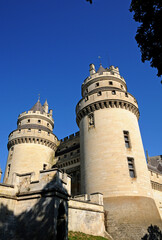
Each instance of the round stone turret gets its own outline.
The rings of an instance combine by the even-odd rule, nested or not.
[[[154,201],[144,151],[138,123],[139,113],[137,102],[133,95],[127,92],[127,86],[125,80],[121,76],[117,67],[103,68],[101,65],[96,73],[95,66],[90,64],[90,76],[86,78],[82,85],[82,98],[76,106],[76,120],[80,130],[81,177],[81,188],[82,194],[88,194],[96,192],[102,193],[104,198],[104,206],[108,216],[107,223],[108,230],[115,240],[118,239],[124,240],[133,239],[139,239],[146,232],[147,228],[151,223],[160,226],[161,222],[159,214]]]
[[[52,110],[48,111],[48,105],[47,100],[43,106],[42,106],[39,99],[36,104],[27,112],[23,112],[23,113],[19,115],[17,123],[17,129],[10,133],[8,141],[8,148],[9,152],[8,157],[4,180],[5,183],[12,183],[13,177],[13,173],[24,174],[22,173],[35,172],[35,179],[37,179],[40,170],[46,170],[52,167],[56,149],[59,143],[57,137],[53,134],[54,122],[52,115]]]

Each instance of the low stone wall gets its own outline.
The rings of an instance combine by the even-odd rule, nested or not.
[[[68,230],[71,231],[75,231],[82,232],[88,234],[101,236],[105,236],[104,216],[103,199],[103,195],[99,193],[95,193],[97,194],[86,195],[82,195],[76,196],[76,197],[69,200],[68,213]]]

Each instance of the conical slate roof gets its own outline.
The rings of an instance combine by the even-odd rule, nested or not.
[[[106,69],[102,67],[102,66],[101,64],[97,72],[97,73],[102,74],[103,72],[107,72],[107,70]]]
[[[44,111],[43,106],[41,104],[39,100],[38,100],[36,104],[29,110],[31,111],[35,111],[33,112],[37,111],[40,111],[42,114]]]

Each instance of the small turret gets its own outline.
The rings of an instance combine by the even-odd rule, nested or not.
[[[0,180],[1,182],[2,172],[1,167],[0,169]]]
[[[94,64],[90,64],[89,67],[90,65],[90,71],[89,69],[90,73],[90,76],[96,73],[95,66]]]
[[[43,106],[45,112],[48,113],[48,107],[47,98]]]

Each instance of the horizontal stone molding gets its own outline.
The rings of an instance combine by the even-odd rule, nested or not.
[[[97,110],[107,108],[118,108],[125,109],[130,111],[136,115],[137,119],[139,119],[139,112],[138,108],[134,105],[132,103],[120,100],[116,100],[115,99],[111,100],[103,100],[96,102],[90,104],[85,107],[78,112],[76,112],[77,115],[76,120],[78,127],[82,118],[91,113]]]
[[[51,124],[53,129],[54,125],[54,121],[52,120],[48,117],[41,114],[40,115],[36,114],[23,114],[25,115],[21,115],[18,117],[17,124],[18,126],[19,122],[20,122],[25,119],[32,118],[44,120]]]
[[[118,77],[113,76],[109,75],[111,76],[98,75],[100,76],[91,79],[90,77],[89,81],[83,83],[82,86],[82,95],[83,93],[87,87],[94,83],[105,80],[105,81],[109,80],[107,81],[114,81],[118,82],[123,85],[124,85],[125,89],[127,89],[127,87],[125,81],[122,81],[124,80]]]
[[[47,139],[41,138],[42,137],[23,136],[24,137],[20,136],[22,137],[15,138],[8,142],[8,146],[7,144],[8,150],[13,146],[18,144],[31,143],[39,144],[49,147],[55,151],[56,151],[57,147],[56,143],[53,142]]]
[[[80,159],[79,158],[76,158],[72,159],[62,163],[60,159],[60,161],[57,165],[58,168],[63,168],[69,166],[71,166],[77,163],[80,163]]]

